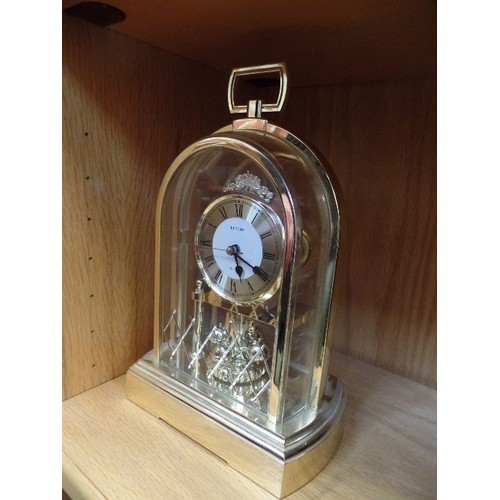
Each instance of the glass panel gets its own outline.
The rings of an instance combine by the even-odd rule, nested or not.
[[[224,131],[192,146],[177,161],[160,200],[160,295],[158,353],[160,367],[167,373],[212,399],[285,437],[297,432],[315,419],[325,385],[328,323],[338,244],[339,218],[335,196],[324,171],[310,151],[298,140],[281,129],[276,129],[276,134],[253,131]],[[238,230],[257,241],[256,252],[250,251],[246,239],[236,235]],[[266,300],[252,301],[254,289],[262,290]],[[231,235],[220,244],[215,242],[220,234]]]
[[[161,369],[208,396],[265,426],[268,419],[267,413],[279,296],[274,288],[270,288],[270,297],[263,303],[234,303],[231,299],[232,285],[242,287],[244,281],[236,279],[254,275],[245,282],[245,297],[249,297],[270,271],[263,260],[274,256],[279,250],[267,251],[264,242],[259,260],[247,265],[250,253],[241,252],[239,274],[227,275],[226,289],[215,293],[207,284],[207,279],[199,266],[207,265],[211,278],[217,279],[217,266],[212,253],[212,237],[210,225],[218,225],[220,219],[229,224],[234,216],[254,219],[255,231],[264,232],[263,213],[273,213],[279,226],[283,211],[279,197],[274,198],[276,188],[273,181],[259,163],[243,153],[227,148],[211,147],[188,156],[172,176],[162,197],[161,206],[160,306],[159,355]],[[200,230],[200,218],[217,200],[226,199],[236,192],[245,197],[246,206],[220,205],[227,214],[208,215]],[[196,247],[204,244],[203,238],[210,238],[209,253]],[[233,265],[226,252],[222,252],[234,273],[238,260]],[[281,280],[281,268],[276,270]],[[218,263],[222,270],[227,271],[222,264]]]
[[[328,368],[325,364],[327,353],[328,322],[339,237],[339,214],[334,192],[323,168],[308,148],[296,138],[287,133],[284,140],[274,135],[246,131],[247,137],[264,150],[286,182],[290,197],[293,201],[297,228],[295,261],[292,267],[293,278],[290,293],[293,301],[289,303],[286,315],[294,320],[289,326],[289,345],[286,382],[282,390],[283,406],[282,418],[279,422],[281,434],[288,435],[307,425],[315,418],[317,406],[321,400]]]

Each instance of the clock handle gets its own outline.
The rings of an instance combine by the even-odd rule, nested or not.
[[[287,71],[284,63],[273,64],[240,68],[236,68],[232,70],[228,86],[228,104],[230,113],[246,113],[250,117],[260,118],[260,112],[278,112],[282,110],[286,98],[288,86]],[[263,103],[260,101],[251,101],[247,104],[241,105],[235,104],[234,99],[234,93],[237,77],[253,75],[265,75],[270,73],[278,73],[280,84],[279,93],[275,103]]]

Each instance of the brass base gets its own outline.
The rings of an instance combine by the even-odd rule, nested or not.
[[[344,406],[340,406],[342,414],[337,417],[334,424],[323,436],[305,449],[286,459],[282,460],[194,408],[142,377],[132,366],[127,375],[127,395],[129,399],[153,415],[164,420],[226,461],[230,466],[246,476],[279,498],[289,495],[307,483],[323,469],[334,455],[340,443],[343,427],[342,423]]]

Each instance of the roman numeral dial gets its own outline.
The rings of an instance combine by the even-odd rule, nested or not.
[[[246,196],[231,194],[214,200],[204,211],[197,226],[195,237],[195,257],[203,277],[212,290],[222,297],[238,304],[247,304],[258,303],[268,299],[276,292],[280,285],[283,266],[284,245],[285,237],[283,224],[275,212],[266,204]]]

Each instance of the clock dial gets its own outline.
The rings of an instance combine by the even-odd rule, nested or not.
[[[236,195],[229,195],[220,198],[211,203],[201,216],[196,232],[195,241],[195,249],[197,262],[206,281],[215,292],[227,300],[242,304],[260,302],[267,299],[275,293],[281,281],[284,241],[284,230],[281,221],[272,209],[260,202],[244,196]]]

